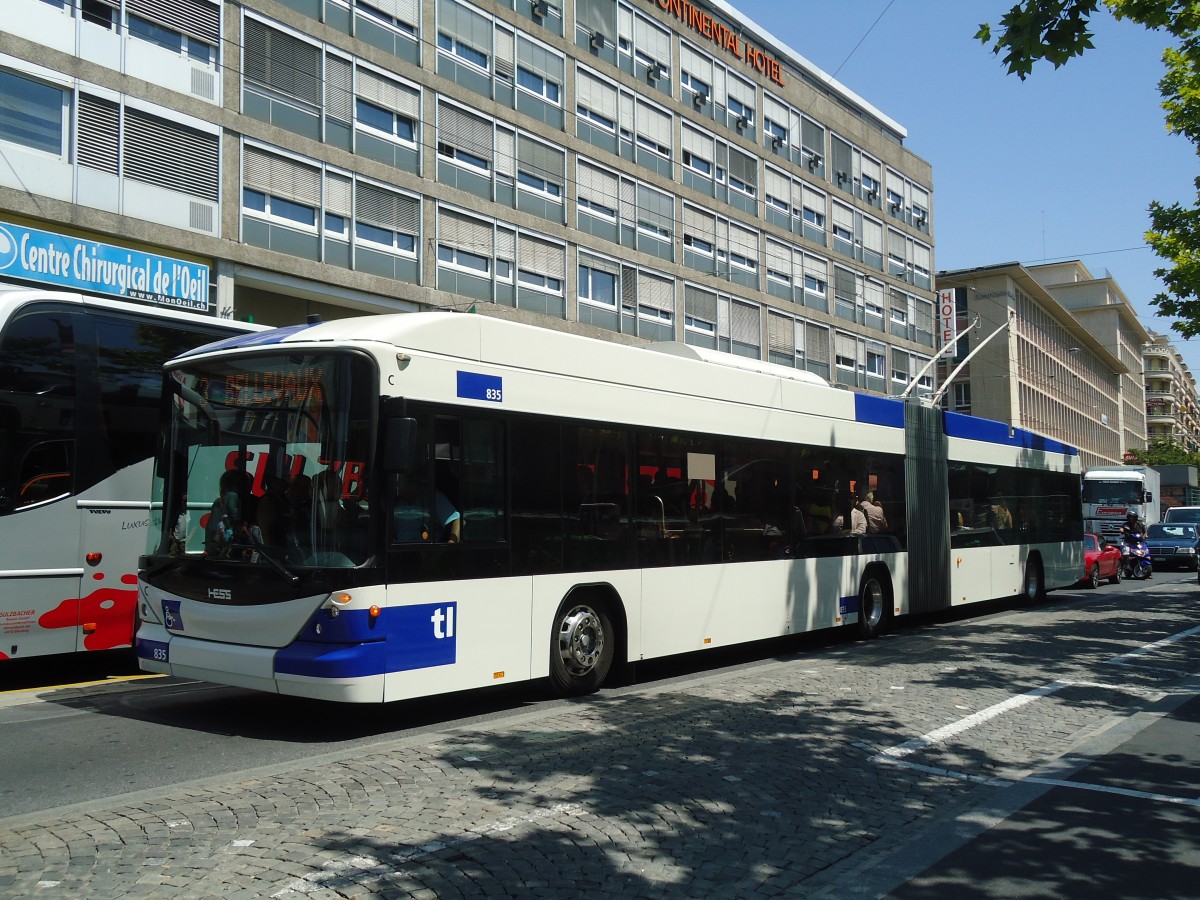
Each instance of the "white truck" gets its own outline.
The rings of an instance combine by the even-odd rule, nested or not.
[[[1116,544],[1119,540],[1121,527],[1129,511],[1134,511],[1146,526],[1158,523],[1161,497],[1159,472],[1151,466],[1095,466],[1084,473],[1082,486],[1084,530]]]

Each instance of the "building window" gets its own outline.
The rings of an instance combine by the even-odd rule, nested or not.
[[[106,3],[101,0],[80,0],[80,11],[84,21],[111,30],[114,26],[114,20],[117,11],[112,3]]]
[[[543,76],[522,67],[517,68],[517,83],[519,87],[556,105],[560,103],[561,90],[560,85]]]
[[[465,166],[479,169],[485,172],[489,171],[489,161],[483,158],[445,143],[438,143],[438,154]]]
[[[358,241],[367,242],[388,249],[411,255],[415,253],[415,236],[401,233],[364,222],[357,222],[355,228],[355,236]]]
[[[618,290],[618,278],[614,273],[582,264],[579,267],[579,278],[578,293],[579,299],[588,303],[605,308],[615,310],[617,306]]]
[[[603,116],[598,113],[579,104],[577,107],[577,116],[584,119],[609,131],[615,132],[616,126],[614,121]]]
[[[415,122],[410,118],[383,108],[360,98],[356,100],[356,115],[359,126],[363,127],[410,144],[415,143]]]
[[[417,29],[415,23],[419,18],[419,7],[417,3],[398,3],[393,0],[387,0],[388,5],[392,12],[386,12],[362,0],[357,0],[355,7],[359,13],[389,27],[413,37],[417,37]],[[406,20],[411,18],[412,22]]]
[[[518,183],[523,187],[530,190],[545,194],[556,199],[561,198],[561,188],[562,187],[544,178],[522,171],[518,173]]]
[[[0,140],[59,156],[63,155],[65,108],[65,94],[62,90],[0,70]]]
[[[446,245],[439,245],[438,250],[439,264],[451,268],[455,268],[472,274],[487,276],[490,272],[490,261],[488,257],[459,248]]]
[[[712,174],[712,163],[690,151],[686,150],[683,153],[683,164],[694,171],[711,178]]]
[[[248,212],[257,213],[264,218],[273,219],[290,226],[299,225],[315,232],[317,220],[317,209],[290,199],[269,194],[259,190],[243,188],[243,208]]]
[[[755,113],[754,109],[731,95],[728,98],[728,109],[730,114],[738,118],[744,118],[748,124],[753,124]]]
[[[886,363],[886,356],[883,349],[872,349],[868,348],[866,355],[866,371],[868,375],[880,378],[886,378],[887,374]]]
[[[379,186],[360,182],[357,189],[355,236],[358,241],[371,245],[375,249],[385,249],[399,254],[415,256],[417,236],[420,225],[420,201],[414,197],[405,196]]]
[[[478,68],[485,72],[488,72],[488,54],[469,45],[459,38],[439,31],[438,38],[438,47],[440,51]]]
[[[681,71],[680,82],[684,89],[689,91],[704,98],[708,97],[711,91],[711,86],[706,82],[686,71]]]
[[[971,398],[971,386],[969,382],[957,382],[952,385],[953,391],[953,410],[957,412],[966,413],[970,413],[972,405]]]
[[[560,279],[537,272],[521,269],[518,274],[519,282],[523,285],[550,293],[562,294],[562,283]]]
[[[128,17],[128,32],[131,36],[157,45],[170,51],[189,57],[192,61],[212,66],[216,58],[216,48],[199,40],[131,13]]]

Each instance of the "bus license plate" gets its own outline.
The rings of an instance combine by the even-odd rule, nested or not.
[[[156,662],[169,664],[169,643],[165,642],[145,639],[137,639],[136,646],[137,657]]]

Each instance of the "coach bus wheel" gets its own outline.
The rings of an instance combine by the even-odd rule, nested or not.
[[[859,599],[858,634],[861,639],[871,639],[882,633],[887,623],[892,602],[890,584],[885,573],[876,567],[865,572],[860,588]]]
[[[1027,561],[1025,568],[1023,594],[1025,601],[1029,603],[1042,603],[1046,598],[1044,579],[1040,558],[1032,555]]]
[[[614,656],[615,635],[610,615],[603,603],[587,600],[580,602],[573,598],[569,598],[561,604],[555,617],[550,650],[551,655],[550,668],[551,680],[556,690],[565,695],[580,695],[593,692],[602,685],[610,669]]]

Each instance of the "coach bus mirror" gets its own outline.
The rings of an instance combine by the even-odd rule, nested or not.
[[[415,418],[392,417],[384,420],[385,424],[384,443],[384,466],[386,472],[393,474],[410,472],[414,466],[417,441],[417,422]]]

